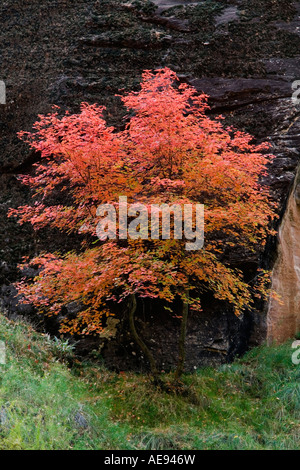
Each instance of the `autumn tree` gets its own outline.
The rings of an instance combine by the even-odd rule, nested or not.
[[[186,84],[180,83],[175,73],[166,68],[154,72],[144,71],[139,92],[132,92],[121,98],[128,111],[125,129],[120,131],[107,126],[104,117],[105,109],[97,105],[82,104],[80,113],[60,115],[57,108],[51,114],[39,116],[32,133],[21,133],[21,138],[41,154],[41,161],[35,165],[35,175],[24,175],[21,180],[32,188],[35,203],[10,211],[10,215],[18,216],[19,223],[30,222],[35,230],[45,227],[54,227],[64,231],[86,234],[93,243],[84,242],[80,253],[71,251],[64,255],[44,253],[29,262],[40,267],[40,274],[31,282],[25,279],[17,285],[26,301],[34,304],[38,311],[45,315],[58,315],[65,304],[75,301],[83,307],[74,319],[62,319],[61,332],[88,334],[102,331],[107,316],[116,314],[116,304],[126,305],[132,335],[148,359],[154,376],[158,378],[159,372],[155,359],[136,329],[135,322],[137,298],[159,299],[171,309],[175,301],[181,301],[182,309],[178,361],[175,377],[179,379],[183,371],[185,356],[185,340],[188,310],[193,309],[201,312],[201,294],[209,290],[216,298],[230,303],[237,315],[250,306],[254,296],[261,293],[260,285],[250,289],[243,279],[242,273],[230,267],[224,254],[236,248],[255,250],[264,243],[274,211],[267,189],[258,182],[272,156],[267,154],[268,144],[253,144],[251,135],[224,127],[222,118],[211,119],[205,113],[208,108],[207,97]],[[147,234],[142,236],[138,223],[135,238],[124,237],[124,228],[117,219],[117,238],[97,239],[97,227],[103,215],[96,212],[100,204],[110,204],[120,210],[119,196],[126,196],[129,204],[144,204],[150,212],[150,204],[205,205],[205,240],[203,249],[186,251],[186,239],[176,238],[174,234],[167,240],[151,237],[151,222]],[[60,204],[53,204],[53,194],[60,194]]]

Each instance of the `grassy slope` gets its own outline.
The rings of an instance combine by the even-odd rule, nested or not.
[[[183,378],[189,387],[189,394],[184,397],[165,393],[151,388],[147,377],[134,374],[115,374],[92,364],[80,364],[73,360],[72,370],[62,359],[70,359],[70,352],[64,343],[51,341],[46,335],[37,334],[30,326],[20,322],[13,322],[0,315],[0,339],[6,341],[7,363],[0,366],[0,449],[238,449],[299,449],[300,427],[299,421],[300,407],[300,367],[292,364],[290,343],[276,348],[263,347],[252,351],[241,360],[216,370],[204,369]]]

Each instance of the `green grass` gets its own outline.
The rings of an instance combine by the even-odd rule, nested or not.
[[[155,450],[184,449],[299,449],[300,427],[300,365],[293,365],[291,359],[292,350],[290,342],[280,347],[261,347],[253,350],[241,359],[217,369],[201,369],[193,374],[185,374],[184,381],[187,392],[184,396],[159,390],[150,385],[148,376],[131,373],[116,374],[95,363],[80,363],[73,358],[73,366],[69,367],[72,352],[67,344],[61,341],[52,341],[48,336],[36,333],[31,326],[21,322],[10,321],[0,315],[0,339],[6,342],[7,363],[0,366],[0,449],[151,449]]]

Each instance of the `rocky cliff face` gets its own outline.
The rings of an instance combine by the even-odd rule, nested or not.
[[[79,0],[2,0],[0,7],[0,79],[5,81],[7,88],[7,105],[0,105],[0,276],[3,305],[11,312],[34,315],[23,306],[17,307],[11,284],[18,276],[17,264],[25,254],[30,256],[45,248],[55,249],[69,243],[59,235],[46,233],[33,234],[31,227],[20,227],[6,217],[8,208],[22,204],[29,199],[28,190],[20,185],[17,178],[19,173],[30,171],[38,156],[31,153],[17,138],[17,131],[30,129],[38,114],[49,112],[53,103],[76,112],[81,101],[98,102],[107,106],[107,120],[120,127],[123,110],[115,94],[138,87],[142,70],[167,66],[176,71],[182,80],[209,94],[212,114],[223,114],[229,124],[252,133],[259,140],[270,140],[276,157],[263,181],[270,186],[274,198],[278,201],[281,224],[279,246],[276,238],[269,240],[266,250],[251,255],[237,252],[230,255],[232,265],[241,268],[249,281],[256,276],[258,266],[274,268],[273,287],[279,286],[283,304],[257,305],[257,309],[238,319],[223,306],[204,298],[205,314],[191,318],[188,333],[188,367],[193,368],[200,364],[230,360],[235,354],[242,353],[251,345],[259,343],[266,338],[281,340],[295,333],[299,325],[298,301],[299,293],[299,245],[297,234],[300,226],[297,185],[292,191],[299,158],[299,107],[292,105],[292,82],[300,78],[300,3],[289,0],[211,0],[201,1],[159,0],[155,1]],[[140,307],[140,325],[149,344],[163,357],[169,357],[163,367],[169,367],[175,360],[174,340],[178,329],[174,318],[162,318],[155,305]],[[116,339],[105,343],[102,353],[107,359],[121,357],[119,364],[122,368],[134,363],[137,368],[142,364],[139,351],[135,351],[129,338],[123,338],[116,328]],[[56,326],[48,323],[50,329]]]
[[[300,331],[300,233],[300,215],[299,168],[290,195],[282,222],[279,229],[279,240],[278,255],[273,270],[272,288],[276,296],[271,298],[268,306],[267,319],[267,337],[269,342],[275,342],[280,343],[291,337],[296,333]]]

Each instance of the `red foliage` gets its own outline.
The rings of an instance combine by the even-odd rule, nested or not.
[[[18,286],[26,298],[45,314],[57,314],[63,305],[71,301],[79,301],[83,308],[75,320],[66,320],[62,327],[63,331],[88,333],[101,330],[103,317],[112,314],[111,305],[124,300],[133,294],[140,297],[158,298],[170,303],[178,297],[186,301],[186,291],[193,291],[188,301],[193,308],[199,309],[202,289],[210,289],[216,298],[230,302],[234,307],[237,314],[250,304],[253,295],[239,273],[222,261],[225,250],[240,247],[253,250],[264,243],[270,221],[274,216],[274,207],[271,203],[267,189],[259,184],[259,179],[272,156],[266,154],[267,144],[254,145],[250,135],[230,129],[225,129],[221,119],[213,120],[206,116],[207,98],[186,84],[180,84],[175,73],[166,68],[155,72],[144,71],[140,92],[132,92],[121,99],[130,112],[125,130],[118,131],[107,126],[103,116],[104,107],[82,103],[80,114],[59,116],[58,110],[46,116],[40,116],[32,133],[20,133],[33,149],[41,152],[42,162],[37,164],[35,175],[22,177],[22,181],[33,188],[37,203],[11,210],[9,214],[19,217],[19,223],[30,222],[35,229],[50,226],[71,232],[85,231],[94,235],[99,218],[95,215],[98,204],[113,203],[117,207],[119,195],[127,196],[129,203],[205,203],[205,245],[203,250],[186,252],[184,240],[137,240],[101,242],[79,254],[71,253],[61,257],[45,254],[30,262],[43,268],[33,283],[22,282]],[[49,198],[53,192],[65,193],[72,202],[64,205],[49,205]]]

